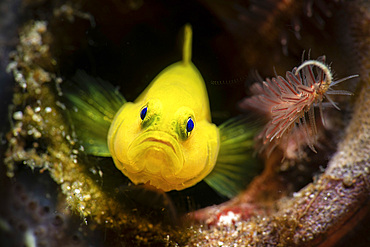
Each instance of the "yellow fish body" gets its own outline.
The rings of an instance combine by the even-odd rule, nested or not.
[[[237,118],[226,122],[218,127],[211,122],[211,115],[208,96],[204,81],[200,73],[191,61],[191,53],[192,31],[190,25],[186,25],[185,30],[182,61],[172,64],[159,73],[156,77],[134,102],[128,102],[107,82],[89,76],[79,70],[73,80],[75,88],[66,91],[66,99],[72,105],[70,114],[80,142],[84,147],[86,153],[98,156],[112,156],[115,166],[135,184],[149,184],[163,191],[182,190],[190,187],[203,180],[223,196],[231,197],[238,193],[258,171],[260,166],[253,157],[253,135],[258,131],[257,126],[249,124],[244,118]]]
[[[108,136],[108,147],[117,168],[135,184],[149,184],[164,191],[181,190],[192,186],[205,178],[213,169],[216,162],[220,144],[218,127],[212,124],[208,96],[203,78],[191,61],[191,26],[185,26],[185,39],[183,51],[183,60],[167,67],[155,78],[147,88],[134,102],[124,104],[115,116],[111,124]]]

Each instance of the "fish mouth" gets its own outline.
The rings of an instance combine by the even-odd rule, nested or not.
[[[142,173],[143,179],[144,181],[147,176],[149,181],[151,176],[161,176],[164,178],[173,176],[179,173],[183,167],[184,161],[182,150],[177,140],[171,135],[162,131],[147,131],[137,137],[129,146],[127,155],[128,157],[129,163],[125,170],[134,173]]]
[[[148,139],[142,141],[142,143],[147,141],[150,142],[157,142],[168,146],[172,149],[175,154],[176,152],[176,151],[174,147],[171,143],[171,142],[159,139],[153,138],[154,137],[151,137],[147,138]]]

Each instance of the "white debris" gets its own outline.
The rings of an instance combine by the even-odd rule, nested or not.
[[[21,111],[16,111],[18,112],[14,112],[13,115],[13,119],[16,120],[22,120],[23,118],[23,112]]]
[[[240,219],[240,214],[236,214],[231,211],[228,211],[226,215],[221,215],[218,222],[218,225],[222,226],[226,226],[234,224]]]

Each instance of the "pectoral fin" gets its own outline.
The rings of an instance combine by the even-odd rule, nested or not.
[[[122,95],[108,82],[102,80],[102,79],[89,76],[85,71],[77,71],[76,75],[62,87],[67,103],[68,108],[67,111],[78,140],[83,147],[86,153],[97,156],[102,156],[106,157],[111,156],[107,144],[107,137],[109,128],[116,113],[126,101]]]
[[[216,164],[213,170],[204,180],[210,186],[221,195],[231,198],[238,194],[241,190],[245,189],[247,185],[263,168],[261,162],[254,156],[254,137],[259,129],[256,124],[252,124],[245,118],[237,117],[226,122],[219,126],[220,132],[220,148]]]

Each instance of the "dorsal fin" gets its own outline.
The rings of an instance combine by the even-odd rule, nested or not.
[[[192,29],[190,24],[186,24],[184,28],[184,35],[183,52],[183,56],[182,60],[185,65],[187,65],[191,63],[192,51]]]

